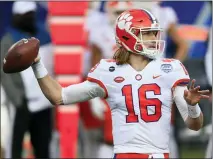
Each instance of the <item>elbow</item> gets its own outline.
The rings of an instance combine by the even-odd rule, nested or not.
[[[203,126],[203,119],[202,114],[201,112],[201,116],[197,118],[193,119],[194,118],[188,118],[186,122],[187,127],[192,130],[197,131],[199,131]]]
[[[57,99],[55,99],[49,100],[52,105],[57,105],[55,106],[59,105],[63,105],[63,100],[59,98]]]
[[[202,128],[202,125],[194,125],[193,126],[189,126],[187,127],[191,130],[198,131]]]

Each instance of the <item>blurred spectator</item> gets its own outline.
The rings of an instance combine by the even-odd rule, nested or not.
[[[212,87],[212,50],[213,52],[212,47],[212,27],[211,27],[209,32],[209,36],[208,47],[207,52],[205,58],[205,66],[207,78],[210,86]],[[209,140],[206,152],[206,158],[212,158],[212,123],[206,127],[208,128],[206,129],[209,129],[209,134],[208,132],[209,138]],[[212,103],[212,96],[210,96],[211,99],[210,99]],[[211,89],[212,91],[212,88]]]
[[[11,104],[7,99],[5,92],[1,84],[1,157],[4,158],[5,158],[4,154],[6,145],[7,144],[8,136],[10,130],[10,126],[9,111],[8,113],[9,108],[11,105]]]
[[[52,129],[52,106],[48,100],[44,96],[39,87],[37,81],[34,77],[31,67],[26,70],[19,73],[10,74],[6,74],[1,70],[2,85],[8,98],[13,104],[13,109],[9,112],[12,120],[10,138],[6,148],[5,153],[6,158],[22,158],[22,145],[25,132],[28,131],[30,132],[31,140],[34,150],[35,158],[49,158],[49,144],[51,139]],[[43,60],[46,67],[51,74],[53,74],[52,64],[53,60],[52,59],[53,53],[50,36],[43,26],[39,25],[36,25],[36,21],[35,18],[37,6],[35,2],[22,2],[18,1],[13,3],[12,11],[13,13],[12,22],[12,26],[7,29],[7,32],[4,36],[1,41],[1,59],[3,59],[8,50],[14,43],[23,38],[28,38],[34,36],[40,40],[40,48],[39,53]]]
[[[212,27],[211,27],[209,32],[209,36],[208,47],[205,57],[205,65],[207,78],[210,86],[212,86]]]

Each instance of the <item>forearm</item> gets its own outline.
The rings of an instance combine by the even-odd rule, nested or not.
[[[69,87],[62,88],[59,83],[50,77],[47,73],[47,71],[41,61],[32,66],[35,75],[38,80],[38,82],[43,93],[50,102],[55,105],[71,104],[84,101],[89,100],[96,97],[105,97],[105,93],[104,89],[100,86],[98,84],[87,81],[81,83],[68,86]]]
[[[43,93],[48,100],[54,105],[61,105],[63,104],[62,95],[62,89],[61,85],[50,76],[48,75],[45,76],[45,77],[38,79],[38,82]]]
[[[181,115],[185,123],[189,129],[196,130],[196,131],[198,130],[202,127],[203,123],[203,117],[202,113],[198,104],[195,106],[189,106],[185,100],[183,96],[185,88],[186,89],[187,89],[186,85],[185,87],[181,86],[177,86],[177,88],[175,88],[174,95],[174,100]]]
[[[190,118],[192,117],[188,116],[186,121],[185,122],[185,123],[189,129],[196,130],[196,131],[200,129],[203,125],[203,113],[201,112],[199,116],[200,117],[194,118]]]
[[[49,76],[47,71],[42,62],[40,61],[32,65],[32,68],[37,79],[41,89],[46,98],[54,105],[59,105],[63,104],[62,95],[62,88],[59,83]]]

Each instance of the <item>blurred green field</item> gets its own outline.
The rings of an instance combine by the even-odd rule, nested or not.
[[[187,145],[181,146],[180,151],[181,155],[180,153],[181,158],[205,158],[205,153],[206,145],[199,146],[191,144],[192,145]]]

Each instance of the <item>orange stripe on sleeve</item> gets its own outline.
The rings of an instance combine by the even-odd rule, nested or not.
[[[87,80],[91,82],[97,83],[98,85],[104,89],[105,93],[105,98],[104,96],[105,100],[108,96],[108,92],[104,84],[99,80],[94,78],[88,77],[87,76]]]
[[[183,86],[188,85],[188,84],[190,80],[191,79],[179,79],[181,80],[177,80],[173,85],[172,88],[176,87],[178,85]]]

